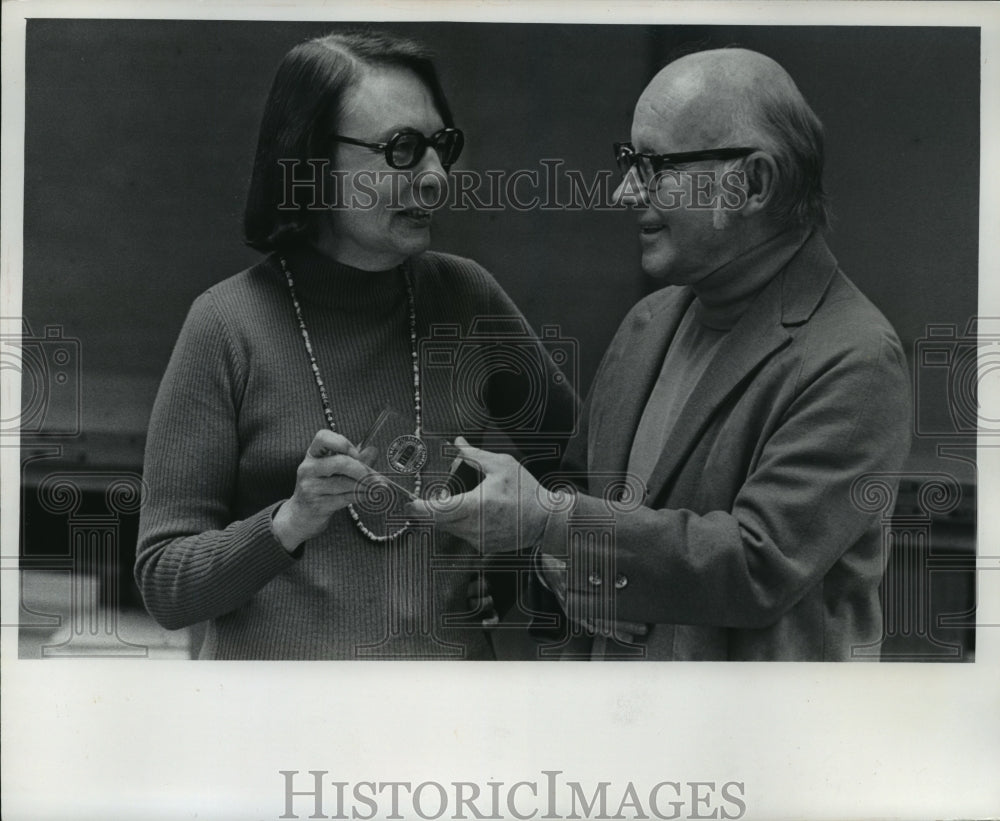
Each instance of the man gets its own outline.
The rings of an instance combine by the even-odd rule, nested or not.
[[[479,464],[485,478],[479,488],[443,506],[416,503],[414,510],[435,516],[438,525],[493,551],[532,544],[538,575],[569,616],[571,634],[556,647],[565,655],[687,660],[847,660],[882,637],[878,588],[885,562],[879,522],[856,503],[857,481],[869,473],[891,474],[901,467],[909,449],[910,398],[903,350],[890,324],[841,272],[825,243],[821,125],[786,72],[770,58],[747,50],[725,49],[691,54],[668,65],[651,82],[636,104],[630,144],[615,147],[626,175],[618,194],[636,207],[644,270],[669,285],[641,301],[627,316],[604,357],[563,467],[579,488],[568,500],[547,495],[513,459],[460,445],[461,458]]]

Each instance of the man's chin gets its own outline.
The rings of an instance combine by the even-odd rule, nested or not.
[[[641,262],[642,269],[646,276],[658,280],[669,282],[672,265],[668,261],[661,258],[648,258],[644,255]]]
[[[682,286],[694,284],[706,274],[702,270],[679,267],[674,259],[661,257],[644,257],[642,259],[642,269],[646,276],[656,280],[662,285],[671,285]]]
[[[661,268],[649,269],[644,267],[644,273],[649,277],[656,280],[664,282],[664,284],[669,284],[669,270]]]

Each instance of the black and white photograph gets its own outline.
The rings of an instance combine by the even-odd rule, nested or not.
[[[621,5],[436,4],[76,5],[27,1],[4,10],[2,378],[4,818],[1000,818],[1000,716],[997,483],[998,208],[990,171],[996,171],[998,4],[676,3]]]

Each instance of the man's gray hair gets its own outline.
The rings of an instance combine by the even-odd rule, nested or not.
[[[772,155],[777,165],[777,178],[769,212],[781,224],[796,224],[818,228],[826,227],[829,222],[826,194],[823,189],[824,140],[822,123],[790,80],[767,88],[755,99],[748,99],[744,112],[745,120],[741,125],[745,137],[755,140],[758,147]]]

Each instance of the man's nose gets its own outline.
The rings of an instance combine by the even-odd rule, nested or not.
[[[615,190],[612,199],[615,204],[633,207],[647,207],[649,203],[649,192],[646,186],[639,178],[634,168],[626,173]]]

